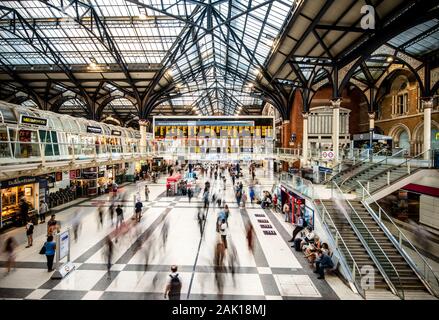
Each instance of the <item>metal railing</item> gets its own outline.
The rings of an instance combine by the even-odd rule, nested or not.
[[[314,199],[314,188],[312,183],[308,180],[292,174],[284,172],[282,172],[281,175],[280,180],[287,184],[289,186],[293,189],[296,190],[305,196],[311,199]]]
[[[398,158],[397,157],[397,156],[402,154],[407,150],[403,149],[395,153],[390,156],[387,156],[383,159],[377,162],[372,163],[371,165],[363,169],[344,179],[340,184],[340,186],[342,186],[349,180],[351,180],[357,176],[361,174],[366,174],[366,176],[361,178],[363,179],[361,180],[369,180],[369,176],[370,177],[375,175],[375,173],[372,173],[372,169],[379,167],[382,165],[387,165],[389,161],[389,160]],[[381,170],[384,171],[386,170]]]
[[[365,290],[362,285],[361,280],[362,273],[356,261],[335,224],[330,215],[326,207],[322,201],[318,199],[313,201],[317,212],[323,225],[326,229],[328,234],[332,236],[331,240],[332,240],[331,246],[335,249],[332,251],[337,251],[340,257],[340,261],[346,271],[350,277],[348,280],[352,282],[355,286],[360,295],[365,299]]]
[[[395,165],[375,174],[365,178],[366,179],[356,180],[362,183],[365,183],[365,187],[368,192],[374,192],[384,187],[389,185],[395,181],[403,178],[408,176],[413,172],[413,168],[419,169],[422,168],[429,168],[433,166],[433,160],[430,156],[428,160],[424,159],[425,154],[431,154],[432,150],[427,150],[409,158],[405,159],[402,163]],[[371,190],[371,181],[376,178],[383,177],[384,174],[386,174],[386,180],[384,185],[378,187]],[[393,171],[399,168],[403,168],[407,171],[404,175],[399,171]]]
[[[279,177],[279,181],[284,183],[312,201],[319,217],[327,232],[331,241],[332,241],[331,246],[333,250],[339,252],[340,262],[351,279],[346,279],[352,282],[355,286],[360,295],[364,298],[365,296],[365,292],[361,285],[361,272],[358,265],[340,233],[327,210],[322,201],[314,198],[315,193],[313,184],[309,181],[298,176],[283,172]],[[323,210],[319,210],[321,206]]]
[[[352,153],[350,150],[350,155],[348,159],[352,161],[352,165],[349,169],[349,171],[354,171],[352,174],[354,175],[362,171],[355,172],[355,169],[359,167],[364,163],[370,163],[370,155],[371,149],[353,149]],[[333,171],[334,175],[325,181],[325,184],[332,180],[342,176],[345,172],[341,170],[344,163],[340,162]],[[385,149],[381,149],[381,150],[374,154],[373,156],[375,157],[387,150]],[[357,154],[358,158],[355,157],[355,154]]]
[[[372,216],[389,238],[408,263],[430,291],[433,294],[437,297],[439,297],[439,280],[431,266],[423,256],[416,248],[397,225],[393,221],[393,220],[385,211],[374,199],[362,183],[358,182],[362,191],[361,199],[363,204],[372,215]],[[383,222],[383,220],[388,222],[396,232],[396,238]],[[408,253],[403,247],[403,241],[405,246],[409,248],[413,253]],[[372,208],[371,204],[372,202],[377,209]]]
[[[359,239],[362,243],[371,258],[372,259],[386,281],[394,294],[398,295],[402,299],[404,299],[404,290],[400,276],[397,270],[385,251],[378,242],[353,206],[346,198],[337,183],[332,182],[331,189],[331,195],[333,199],[336,199],[338,205],[341,206],[340,210],[346,218]]]

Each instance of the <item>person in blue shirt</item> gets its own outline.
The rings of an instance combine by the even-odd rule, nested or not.
[[[47,260],[48,272],[54,271],[53,270],[53,262],[55,254],[56,247],[56,243],[53,240],[53,235],[52,237],[51,235],[47,237],[47,240],[45,244],[44,243],[45,249],[45,253]]]
[[[316,269],[314,272],[319,274],[318,280],[319,279],[325,279],[324,273],[324,269],[327,268],[332,269],[334,266],[330,256],[327,255],[324,251],[320,250],[318,252],[318,257],[315,262],[316,264]]]

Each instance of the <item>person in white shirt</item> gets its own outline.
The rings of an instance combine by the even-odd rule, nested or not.
[[[224,245],[224,248],[227,249],[227,234],[228,229],[227,224],[225,219],[222,219],[220,226],[220,233],[222,241]]]

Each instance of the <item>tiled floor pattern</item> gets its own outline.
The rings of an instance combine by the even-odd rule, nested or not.
[[[96,207],[100,203],[108,207],[108,196],[103,196],[66,209],[57,215],[64,227],[70,224],[75,211],[80,211],[82,221],[79,240],[72,243],[71,258],[77,269],[61,280],[51,280],[46,268],[45,257],[37,254],[45,239],[43,235],[34,239],[34,246],[26,250],[22,243],[17,250],[17,268],[7,275],[5,267],[5,257],[0,258],[0,298],[25,299],[163,299],[163,292],[169,273],[170,265],[177,263],[182,280],[182,299],[338,299],[336,295],[326,281],[317,280],[315,275],[285,241],[285,231],[274,214],[255,205],[248,204],[246,209],[237,208],[229,178],[225,196],[231,210],[228,237],[229,246],[236,249],[237,257],[235,273],[231,272],[230,264],[217,277],[223,280],[222,297],[218,293],[213,264],[215,243],[220,240],[215,230],[218,208],[210,207],[204,233],[201,239],[196,213],[202,197],[192,199],[191,204],[186,197],[163,197],[164,179],[151,186],[150,202],[144,202],[145,210],[141,221],[116,243],[110,274],[107,270],[103,245],[106,235],[114,230],[107,216],[102,227],[98,225]],[[256,232],[256,243],[254,252],[248,251],[245,233],[245,224],[249,220]],[[270,190],[274,179],[269,176],[264,177],[261,170],[260,190]],[[265,235],[257,219],[268,220],[276,235]],[[130,223],[133,207],[131,201],[127,200],[124,204],[126,221]],[[137,187],[132,184],[125,187],[126,199],[132,199]],[[212,187],[222,193],[222,187],[214,183]],[[226,262],[230,263],[230,254],[226,253]]]

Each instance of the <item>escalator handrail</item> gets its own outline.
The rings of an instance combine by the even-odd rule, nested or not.
[[[393,235],[388,229],[382,221],[381,216],[376,214],[376,212],[370,207],[370,203],[365,200],[364,196],[362,196],[362,202],[368,210],[374,214],[374,219],[383,230],[395,246],[412,268],[418,275],[423,282],[426,283],[429,290],[431,292],[437,297],[439,297],[439,292],[432,287],[429,283],[428,278],[426,279],[425,275],[422,273],[413,261],[410,256],[402,247],[399,242],[395,239]],[[439,288],[439,279],[434,272],[431,266],[428,262],[420,253],[412,243],[405,235],[402,231],[393,221],[393,220],[386,212],[374,199],[361,182],[357,181],[361,188],[363,192],[367,194],[368,198],[372,200],[375,205],[379,208],[379,212],[385,216],[387,221],[397,230],[398,234],[417,255],[423,262],[425,268],[428,268],[431,273],[436,281],[437,288]]]
[[[331,186],[334,186],[336,190],[348,204],[352,211],[356,217],[361,223],[371,238],[394,271],[397,277],[397,279],[401,291],[401,295],[395,284],[388,274],[384,269],[373,251],[367,242],[364,238],[362,233],[361,233],[353,222],[350,216],[346,213],[342,211],[345,216],[361,242],[362,242],[369,255],[375,263],[377,267],[381,272],[384,278],[388,280],[388,284],[399,297],[403,300],[404,298],[404,289],[402,285],[401,279],[399,274],[395,267],[383,249],[368,228],[357,212],[348,199],[346,199],[343,193],[337,183],[333,182]]]
[[[333,236],[330,230],[327,221],[328,217],[331,223],[331,227],[335,230],[335,233],[338,237],[339,241],[341,241],[347,252],[349,257],[352,261],[353,265],[353,268],[355,268],[357,276],[353,275],[352,268],[348,263],[344,253],[340,250],[338,250],[338,247],[334,247],[334,251],[337,250],[339,251],[339,254],[342,259],[344,264],[347,265],[347,269],[350,273],[352,281],[355,285],[360,294],[364,299],[365,295],[365,291],[361,286],[361,277],[359,285],[357,280],[361,274],[359,267],[343,238],[338,230],[329,213],[325,205],[320,199],[313,200],[314,206],[320,217],[323,225],[325,225],[328,230],[327,232],[332,236]],[[316,201],[320,201],[320,203],[326,213],[325,218],[324,218],[317,205]],[[337,242],[333,239],[334,244]]]
[[[383,159],[377,162],[372,164],[372,165],[357,172],[352,176],[348,177],[341,182],[340,185],[340,186],[342,185],[348,180],[352,179],[354,175],[357,175],[371,169],[372,168],[377,166],[384,162],[386,162],[390,159],[403,152],[407,150],[405,149],[401,149],[401,150],[390,156],[387,156]]]

